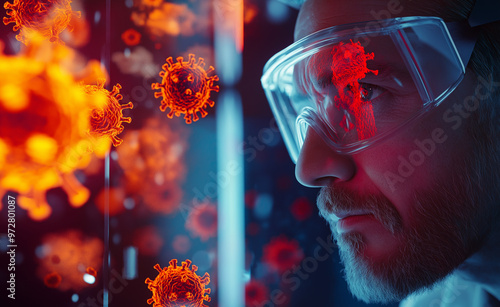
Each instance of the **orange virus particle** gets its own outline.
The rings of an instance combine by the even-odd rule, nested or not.
[[[217,208],[215,204],[205,201],[191,210],[187,218],[185,227],[192,232],[193,237],[200,237],[202,241],[205,241],[212,237],[215,237],[217,233]]]
[[[49,273],[45,275],[44,279],[44,283],[47,287],[52,288],[57,288],[61,284],[62,278],[57,272],[52,272],[54,273]]]
[[[152,226],[145,226],[134,231],[132,238],[133,245],[136,246],[140,255],[151,256],[157,256],[164,244],[164,240],[159,232],[156,227]]]
[[[254,280],[250,280],[245,286],[245,302],[246,306],[254,307],[255,306],[262,306],[263,303],[269,300],[269,290],[265,285],[258,281]]]
[[[84,91],[89,94],[96,95],[106,101],[102,107],[91,110],[90,129],[90,134],[99,137],[108,136],[115,147],[119,145],[124,141],[117,137],[124,129],[123,122],[127,123],[131,123],[131,117],[123,117],[123,109],[133,109],[133,103],[131,102],[122,105],[118,102],[124,97],[119,92],[122,87],[119,83],[113,87],[111,92],[105,89],[104,86],[105,80],[98,80],[97,85],[83,85]]]
[[[4,17],[2,22],[6,25],[10,23],[16,23],[13,27],[14,31],[20,30],[19,34],[15,38],[22,43],[27,44],[31,35],[35,32],[40,33],[43,37],[48,38],[52,42],[56,42],[64,44],[59,37],[62,31],[66,29],[72,30],[69,26],[72,18],[80,18],[82,12],[74,12],[71,8],[71,0],[47,0],[43,1],[25,0],[14,0],[14,3],[5,2],[4,7],[10,17]]]
[[[356,125],[359,141],[373,136],[376,132],[376,128],[371,101],[365,100],[368,95],[366,89],[362,88],[358,81],[366,76],[370,72],[377,75],[379,71],[367,69],[367,61],[374,58],[374,53],[366,53],[359,41],[355,43],[351,41],[345,44],[341,42],[333,47],[331,52],[332,56],[332,81],[338,91],[339,95],[334,97],[335,105],[339,110],[345,111],[342,121],[339,124],[347,133]],[[354,121],[354,125],[350,124]]]
[[[152,83],[152,90],[161,90],[155,93],[155,98],[163,97],[160,108],[161,112],[165,112],[168,106],[170,111],[167,115],[170,119],[175,114],[178,118],[181,114],[185,114],[184,118],[187,124],[189,124],[199,119],[197,112],[199,112],[203,118],[208,114],[206,111],[207,106],[214,107],[214,101],[210,100],[210,95],[212,91],[219,92],[219,86],[213,83],[219,80],[218,75],[208,76],[214,69],[211,65],[206,72],[204,68],[205,64],[203,58],[199,58],[195,63],[195,55],[190,53],[188,61],[183,61],[183,57],[178,57],[176,63],[173,63],[172,57],[166,58],[166,64],[162,65],[163,70],[159,74],[162,79],[162,83]]]
[[[153,294],[151,298],[146,301],[156,307],[172,307],[176,306],[180,307],[184,306],[197,307],[208,307],[203,301],[210,302],[210,288],[204,288],[210,283],[210,277],[207,272],[201,277],[196,274],[198,267],[194,264],[190,270],[189,268],[192,262],[188,259],[184,262],[182,262],[182,266],[178,268],[176,259],[172,259],[169,263],[170,265],[161,269],[158,263],[154,267],[159,273],[155,280],[148,278],[144,281]]]
[[[87,267],[86,272],[88,274],[94,277],[98,276],[97,275],[97,271],[94,268],[90,267]]]
[[[274,270],[277,270],[280,274],[291,268],[293,266],[299,264],[302,260],[304,256],[303,252],[296,240],[290,240],[284,236],[280,236],[271,240],[269,243],[264,246],[263,253],[263,260],[268,266]]]
[[[83,289],[94,286],[84,281],[84,275],[89,274],[95,277],[98,275],[95,269],[102,264],[104,246],[102,240],[96,237],[88,237],[78,230],[69,230],[62,233],[50,234],[43,236],[41,245],[37,247],[38,264],[36,274],[40,279],[45,281],[47,275],[56,272],[62,278],[57,288],[61,291],[66,291],[71,289],[78,292]]]
[[[141,130],[128,130],[123,137],[124,143],[117,148],[118,162],[124,172],[123,181],[126,195],[134,199],[136,203],[145,205],[137,208],[148,208],[151,212],[163,214],[170,214],[178,210],[183,196],[183,191],[180,184],[184,179],[186,168],[183,158],[187,146],[184,126],[171,127],[169,122],[162,120],[158,117],[147,119]]]
[[[114,216],[123,212],[125,208],[123,204],[125,199],[125,193],[123,188],[119,187],[112,187],[107,190],[108,192],[106,196],[106,188],[101,189],[97,196],[96,196],[94,200],[95,204],[99,211],[103,214],[107,213],[111,216]],[[106,204],[108,205],[107,210],[106,209]]]
[[[82,206],[88,200],[90,193],[73,175],[74,170],[85,167],[88,161],[84,159],[89,143],[88,131],[90,114],[89,109],[99,106],[93,95],[86,95],[71,73],[56,61],[44,61],[34,57],[38,50],[44,50],[43,44],[53,45],[47,42],[39,44],[31,44],[27,53],[14,56],[5,56],[0,53],[0,197],[10,190],[20,193],[18,204],[33,220],[42,220],[50,216],[52,210],[45,197],[46,191],[53,188],[62,187],[68,195],[69,203],[75,207]],[[55,59],[63,55],[54,53]],[[55,53],[64,52],[61,50],[54,50]]]
[[[141,37],[141,35],[137,30],[133,29],[128,29],[122,33],[121,37],[124,43],[129,46],[134,46],[140,43]]]

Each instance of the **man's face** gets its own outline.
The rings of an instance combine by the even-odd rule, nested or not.
[[[488,194],[493,194],[494,184],[484,174],[478,175],[478,168],[486,165],[489,159],[482,143],[475,138],[474,114],[454,106],[463,104],[464,98],[474,94],[477,78],[469,72],[456,90],[436,109],[410,124],[387,140],[359,153],[351,155],[340,155],[330,148],[313,129],[309,129],[297,163],[296,172],[297,179],[306,186],[322,187],[318,200],[319,212],[330,224],[339,248],[349,286],[354,295],[367,302],[381,302],[398,301],[420,288],[429,286],[446,276],[479,248],[489,231],[492,219],[498,212],[492,213],[492,205]],[[384,18],[418,15],[397,1],[307,0],[300,12],[295,33],[296,40],[323,28],[342,24],[372,20],[384,10]],[[451,115],[461,117],[459,122],[451,119]]]

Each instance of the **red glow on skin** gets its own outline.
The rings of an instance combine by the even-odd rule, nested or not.
[[[332,82],[337,89],[338,95],[334,97],[335,105],[339,110],[346,110],[353,118],[348,119],[345,115],[339,125],[348,133],[352,128],[348,122],[353,121],[357,129],[358,139],[361,140],[371,137],[376,133],[376,127],[372,108],[371,101],[363,101],[361,95],[362,89],[358,81],[363,78],[370,72],[376,75],[378,74],[378,70],[371,70],[367,68],[367,61],[375,58],[373,53],[365,53],[363,46],[358,42],[345,43],[341,42],[333,47],[331,52],[332,56],[332,63],[331,68],[333,73]]]

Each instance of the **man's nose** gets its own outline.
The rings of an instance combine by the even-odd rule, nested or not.
[[[306,137],[298,158],[295,171],[297,180],[304,186],[313,187],[320,187],[329,185],[336,181],[348,181],[354,176],[356,169],[354,162],[350,156],[341,154],[337,152],[324,142],[322,138],[310,127],[307,132]]]

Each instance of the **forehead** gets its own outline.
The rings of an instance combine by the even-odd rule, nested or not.
[[[407,7],[404,0],[307,0],[303,5],[299,13],[295,29],[295,41],[314,32],[331,26],[366,21],[415,15],[413,10]]]

